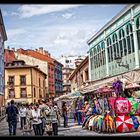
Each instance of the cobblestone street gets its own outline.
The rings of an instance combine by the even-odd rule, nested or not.
[[[124,133],[109,134],[97,133],[93,131],[90,131],[82,129],[80,125],[79,127],[76,123],[73,123],[73,120],[69,120],[69,127],[67,128],[63,128],[61,123],[61,127],[59,127],[59,130],[58,135],[61,136],[140,136],[140,132]],[[8,126],[6,121],[5,119],[1,121],[0,124],[0,136],[8,136]],[[20,127],[18,122],[17,132],[17,136],[23,136],[23,134],[21,130],[19,129]],[[34,132],[32,130],[31,136],[34,136]],[[60,121],[63,122],[63,120]]]

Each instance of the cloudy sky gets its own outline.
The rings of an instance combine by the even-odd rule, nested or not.
[[[89,5],[81,5],[83,4],[77,5],[47,5],[49,4],[43,5],[20,5],[22,4],[17,5],[11,4],[12,5],[4,4],[0,6],[2,12],[5,26],[8,38],[5,44],[5,47],[9,46],[12,48],[34,49],[41,47],[49,51],[54,58],[58,58],[62,55],[83,55],[87,53],[88,49],[87,40],[93,35],[104,25],[116,15],[119,11],[123,9],[125,5],[119,4],[113,5],[97,5],[93,4]]]

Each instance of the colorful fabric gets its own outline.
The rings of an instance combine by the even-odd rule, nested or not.
[[[140,114],[140,103],[138,103],[138,114]]]
[[[117,98],[116,102],[115,103],[116,113],[120,115],[122,115],[129,114],[131,107],[131,105],[128,99],[127,101],[126,99],[121,97],[122,98]]]
[[[109,103],[110,110],[115,110],[115,100],[117,100],[113,97],[109,97],[108,101]]]
[[[133,100],[133,98],[125,98],[130,101],[131,105],[130,115],[133,115],[137,113],[138,109],[138,102]]]
[[[107,98],[104,98],[104,110],[109,110],[109,108]]]
[[[137,117],[133,116],[131,116],[132,122],[133,120],[133,122],[134,127],[133,125],[134,129],[137,129],[139,127],[139,123]]]
[[[104,116],[102,116],[100,115],[97,120],[97,127],[101,132],[102,127],[102,123]]]
[[[99,113],[103,114],[104,112],[104,99],[98,99],[99,104],[100,106],[101,112]]]
[[[101,107],[100,109],[100,105],[97,99],[95,102],[96,110],[97,114],[101,114],[102,112]]]
[[[107,129],[110,128],[112,129],[113,127],[113,119],[112,118],[108,113],[104,119],[105,119],[105,124],[106,122]]]

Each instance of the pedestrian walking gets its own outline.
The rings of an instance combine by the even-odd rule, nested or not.
[[[19,110],[20,121],[21,129],[21,131],[26,124],[27,112],[27,110],[23,104],[22,104]]]
[[[62,115],[64,119],[64,127],[68,127],[68,116],[67,115],[69,110],[67,106],[66,107],[66,102],[63,102],[62,107]]]
[[[58,126],[62,125],[61,124],[60,120],[61,116],[61,112],[60,109],[57,104],[55,101],[54,106],[55,107],[57,111],[57,114]]]
[[[37,103],[34,107],[33,111],[32,109],[32,115],[31,113],[32,117],[32,120],[33,128],[35,135],[42,135],[42,126],[41,113],[39,107],[39,106]]]
[[[82,112],[78,111],[82,109],[82,104],[80,98],[78,96],[76,103],[76,111],[77,117],[78,125],[80,125],[81,119],[81,113]]]
[[[11,104],[6,108],[6,118],[8,123],[9,129],[9,135],[16,135],[17,124],[18,120],[18,116],[19,112],[17,108],[14,103],[14,100],[11,100]]]
[[[53,135],[58,135],[58,108],[55,104],[54,101],[50,101],[50,105],[51,111],[50,113],[52,126],[53,131]]]
[[[40,103],[39,107],[41,111],[41,115],[42,125],[42,136],[44,133],[46,124],[46,120],[44,114],[44,112],[45,108],[49,108],[48,107],[46,104],[46,100],[41,100]]]

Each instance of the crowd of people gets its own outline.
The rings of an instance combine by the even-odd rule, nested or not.
[[[61,108],[59,107],[58,106],[56,102],[55,103],[53,99],[50,99],[46,100],[42,100],[37,103],[25,104],[18,104],[13,101],[15,100],[11,100],[11,101],[6,108],[6,116],[9,128],[9,135],[16,135],[17,125],[18,121],[20,124],[20,129],[24,132],[26,136],[28,131],[28,133],[33,131],[31,130],[33,130],[35,135],[43,136],[46,132],[47,135],[58,135],[58,128],[60,125],[60,118],[63,117],[63,126],[64,128],[68,127],[68,114],[72,109],[72,105],[67,106],[69,105],[65,102],[62,102],[62,104]],[[81,98],[77,98],[74,109],[76,111],[73,113],[73,117],[76,122],[77,120],[77,124],[79,125],[83,124],[84,125],[85,120],[93,113],[92,109],[93,110],[88,101],[85,101],[83,104],[83,100]]]
[[[30,105],[26,104],[27,105],[21,104],[15,104],[14,100],[11,100],[11,101],[6,108],[6,118],[8,123],[9,129],[9,135],[16,135],[17,125],[18,122],[20,122],[20,129],[24,132],[29,132],[33,129],[35,135],[43,136],[45,131],[48,135],[58,135],[58,127],[60,124],[61,111],[60,110],[55,102],[52,99],[48,100],[42,100],[38,103],[33,104],[32,102]]]

